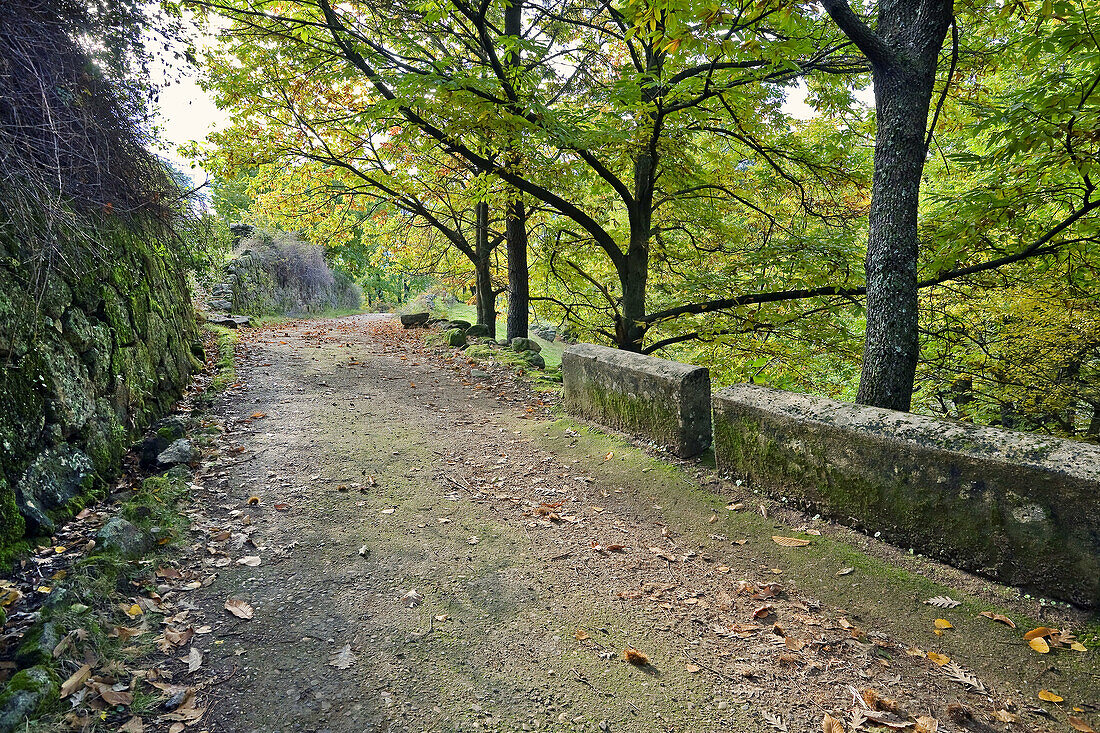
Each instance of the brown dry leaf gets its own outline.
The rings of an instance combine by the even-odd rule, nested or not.
[[[105,685],[99,685],[98,688],[100,695],[104,702],[111,706],[121,705],[125,707],[133,703],[133,694],[127,691],[116,691]]]
[[[182,733],[185,729],[185,725],[182,723],[174,723],[169,729],[169,733]]]
[[[1060,703],[1064,701],[1063,697],[1044,689],[1039,691],[1038,695],[1039,699],[1049,702],[1056,703]]]
[[[235,564],[251,567],[258,567],[261,563],[261,558],[258,556],[244,556],[237,560]]]
[[[122,726],[118,729],[119,733],[144,733],[144,727],[142,719],[140,717],[134,716]]]
[[[992,713],[993,717],[1000,722],[1009,723],[1013,723],[1017,721],[1019,717],[1006,710],[1000,709]]]
[[[1016,628],[1016,624],[1007,617],[1001,614],[996,614],[990,611],[982,611],[979,615],[1004,624],[1012,628]]]
[[[1083,733],[1097,733],[1093,727],[1088,722],[1081,718],[1072,715],[1067,716],[1067,720],[1074,729]]]
[[[1038,638],[1049,636],[1057,631],[1056,630],[1045,626],[1041,627],[1038,627],[1029,631],[1024,635],[1024,639],[1028,641]]]
[[[685,665],[685,669],[688,673],[693,674],[699,673],[703,669],[699,666],[694,664],[689,663]]]
[[[636,666],[646,666],[650,664],[650,660],[645,654],[633,647],[627,647],[623,652],[623,658],[628,662]]]
[[[707,521],[709,525],[710,524],[717,522],[718,518],[717,514],[713,513],[712,513],[708,519]]]
[[[1049,653],[1050,649],[1049,645],[1045,639],[1041,637],[1036,637],[1028,640],[1028,645],[1037,652],[1043,654]]]
[[[91,666],[85,664],[65,681],[60,688],[60,697],[63,698],[67,697],[83,686],[91,675]]]
[[[283,502],[274,504],[273,508],[277,511],[284,512],[290,510],[290,504]]]
[[[939,725],[938,721],[934,718],[924,715],[917,717],[914,733],[937,733]]]
[[[578,628],[574,635],[575,639],[579,641],[583,641],[591,638],[590,634],[582,629]]]
[[[811,544],[809,540],[797,538],[776,536],[772,536],[772,540],[777,544],[786,547],[803,547]]]
[[[253,618],[255,609],[243,600],[229,598],[224,605],[225,609],[233,615],[242,619],[249,620]]]
[[[798,651],[804,648],[806,644],[805,640],[796,639],[790,636],[786,636],[784,639],[784,644],[788,650]]]
[[[823,733],[846,733],[841,722],[827,713],[826,713],[822,722]]]
[[[936,664],[942,666],[947,664],[951,661],[950,657],[934,652],[928,652],[926,657]]]
[[[255,412],[251,414],[250,418],[253,419],[259,419],[263,418],[267,416],[267,413],[261,412]]]
[[[953,625],[945,619],[939,618],[934,620],[934,626],[938,629],[944,630],[947,629],[954,629]]]
[[[604,460],[609,460],[613,458],[614,457],[614,453],[609,451],[604,457]]]

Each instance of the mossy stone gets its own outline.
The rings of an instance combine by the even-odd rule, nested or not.
[[[22,670],[14,675],[0,695],[0,733],[13,733],[23,728],[26,722],[47,705],[58,693],[58,682],[47,668],[40,666]]]
[[[60,643],[62,636],[56,624],[50,620],[33,628],[25,637],[15,654],[16,661],[20,666],[29,667],[40,664],[48,664],[52,659],[53,650]]]
[[[443,336],[447,345],[453,347],[460,347],[466,345],[467,341],[464,332],[458,329],[449,329],[443,332]]]

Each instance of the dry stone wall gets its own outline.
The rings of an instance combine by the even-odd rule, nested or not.
[[[24,535],[49,534],[59,519],[81,506],[88,492],[118,471],[121,457],[139,431],[168,410],[178,398],[199,362],[201,351],[186,282],[180,269],[154,244],[126,231],[105,230],[90,244],[60,247],[45,266],[42,253],[27,251],[17,242],[0,236],[0,486],[0,552]]]

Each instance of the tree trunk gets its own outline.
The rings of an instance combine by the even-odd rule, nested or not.
[[[842,30],[862,50],[871,62],[876,102],[876,142],[866,261],[867,321],[861,376],[856,402],[908,412],[910,406],[919,351],[917,270],[918,242],[917,219],[921,177],[927,152],[926,132],[938,58],[952,18],[953,0],[883,0],[879,3],[876,28],[872,31],[854,14],[845,0],[825,0],[826,10]]]
[[[508,308],[506,334],[509,341],[518,337],[528,338],[529,322],[529,275],[527,259],[527,247],[526,212],[518,191],[513,191],[514,199],[507,204],[505,237],[508,266]],[[504,35],[519,39],[521,31],[523,0],[511,0],[504,10]],[[518,68],[520,64],[519,50],[512,50],[504,55],[504,63],[511,68]],[[518,156],[509,154],[510,166],[518,165]]]
[[[529,322],[529,274],[527,258],[527,248],[526,213],[522,199],[508,203],[505,238],[508,269],[508,306],[506,335],[509,341],[518,337],[528,338]]]
[[[475,252],[476,254],[475,269],[477,316],[477,322],[488,327],[490,337],[496,338],[496,295],[493,288],[491,266],[491,248],[489,244],[489,229],[488,225],[489,211],[487,202],[479,202],[476,206]]]
[[[637,155],[634,160],[634,210],[630,212],[631,231],[629,247],[617,269],[621,287],[623,292],[619,316],[616,326],[616,339],[618,348],[639,353],[642,349],[646,328],[642,319],[645,315],[649,249],[651,227],[655,161],[655,155],[648,150]]]

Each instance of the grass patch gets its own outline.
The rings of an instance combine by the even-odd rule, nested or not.
[[[235,361],[235,347],[238,341],[237,331],[225,327],[208,324],[204,327],[214,335],[217,349],[215,365],[215,374],[212,380],[210,390],[213,394],[221,392],[236,382]]]

